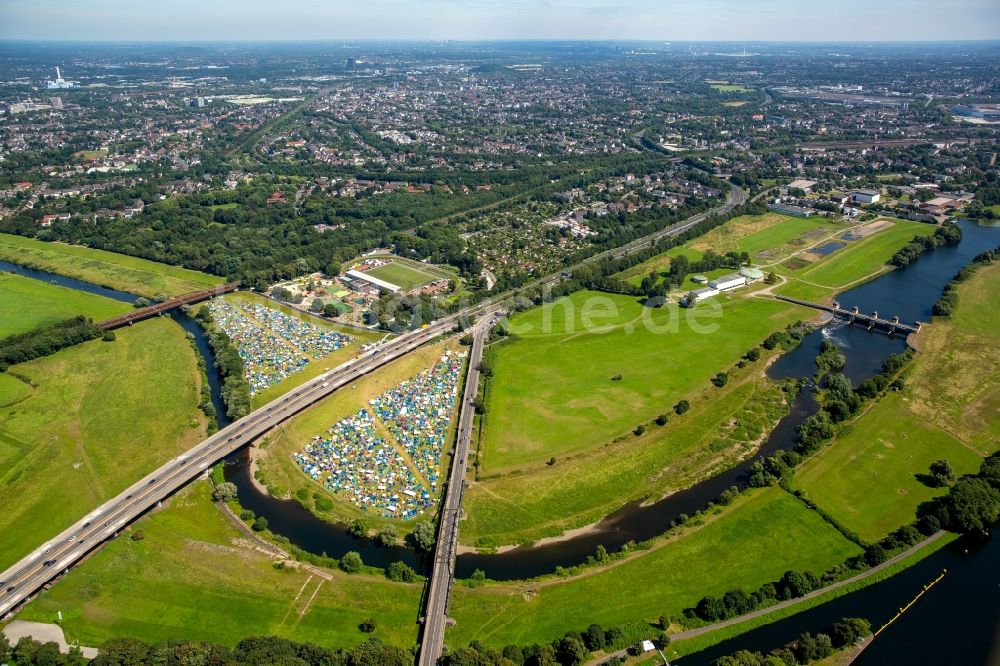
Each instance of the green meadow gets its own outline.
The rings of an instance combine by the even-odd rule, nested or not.
[[[80,315],[99,321],[104,320],[131,310],[128,304],[10,273],[0,273],[0,330],[0,338],[26,332]]]
[[[981,268],[974,276],[959,287],[959,304],[950,319],[936,319],[916,336],[913,343],[920,349],[906,378],[904,391],[887,395],[795,475],[794,484],[827,511],[864,538],[873,540],[914,519],[916,506],[944,491],[926,486],[917,475],[926,474],[933,460],[948,459],[958,475],[976,471],[982,457],[1000,448],[1000,424],[996,418],[1000,404],[1000,303],[995,287],[1000,275],[1000,263]]]
[[[205,419],[197,406],[199,402],[199,374],[193,349],[181,328],[170,319],[155,319],[118,331],[116,342],[90,341],[26,363],[11,366],[0,387],[0,430],[0,531],[0,569],[5,568],[173,456],[186,450],[205,437]],[[11,381],[17,379],[25,384],[19,389]]]
[[[33,267],[115,289],[150,297],[160,294],[175,296],[223,284],[225,279],[196,271],[111,252],[81,246],[52,242],[46,242],[9,234],[0,234],[0,259]]]
[[[165,508],[148,515],[32,602],[19,614],[19,619],[54,623],[57,612],[63,613],[61,624],[69,641],[95,646],[110,638],[128,636],[152,642],[174,639],[201,640],[233,645],[247,636],[273,635],[334,648],[355,646],[372,636],[405,648],[416,644],[421,584],[392,583],[381,577],[322,570],[323,575],[291,565],[277,570],[271,559],[253,548],[246,539],[210,501],[211,485],[202,479],[180,492]],[[374,634],[362,633],[357,626],[370,617],[378,624]],[[143,539],[129,538],[141,531]]]
[[[809,311],[777,301],[720,296],[717,304],[707,302],[688,310],[671,303],[659,308],[648,308],[631,297],[584,291],[514,316],[507,326],[517,338],[496,351],[480,464],[483,475],[508,471],[603,445],[669,409],[681,399],[704,387],[717,372],[725,370],[773,331],[808,315]]]
[[[465,645],[475,638],[490,647],[551,641],[571,629],[582,630],[594,622],[607,626],[630,621],[653,621],[661,615],[678,615],[706,595],[719,595],[736,586],[750,592],[765,582],[778,580],[787,569],[821,572],[860,552],[859,548],[789,494],[777,487],[749,492],[715,516],[708,517],[703,525],[686,527],[681,533],[657,543],[652,549],[566,579],[551,579],[510,584],[489,584],[473,589],[460,584],[455,586],[449,614],[457,621],[448,631],[447,640],[451,646]]]

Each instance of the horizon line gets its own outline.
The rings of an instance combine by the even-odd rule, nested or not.
[[[158,38],[126,40],[110,39],[74,39],[31,37],[24,38],[0,37],[0,43],[26,43],[99,44],[159,44],[182,43],[213,44],[256,44],[263,43],[308,44],[331,42],[374,42],[418,44],[429,44],[443,42],[468,43],[581,43],[704,44],[843,44],[856,45],[907,44],[984,43],[1000,42],[1000,36],[990,38],[968,39],[951,38],[931,39],[916,39],[846,40],[842,39],[820,40],[721,39],[670,39],[666,38],[646,39],[538,38],[428,38],[360,37],[352,38],[337,37],[300,39],[265,38],[247,39],[216,39]]]

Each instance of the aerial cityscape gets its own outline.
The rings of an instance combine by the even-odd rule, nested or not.
[[[741,666],[936,664],[1000,665],[1000,79],[1000,7],[988,3],[772,3],[554,0],[550,3],[380,0],[362,5],[337,2],[85,3],[0,2],[0,635],[0,666],[704,665]]]

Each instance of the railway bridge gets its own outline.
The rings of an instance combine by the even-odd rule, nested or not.
[[[137,309],[132,312],[117,316],[99,323],[99,327],[105,330],[110,330],[123,327],[164,313],[179,307],[210,299],[216,296],[235,291],[241,285],[238,281],[217,287],[190,293]]]
[[[785,296],[773,295],[776,299],[832,313],[836,317],[848,321],[851,325],[858,324],[864,326],[869,330],[881,330],[893,336],[897,331],[907,334],[919,332],[922,323],[909,324],[901,321],[897,315],[889,319],[880,316],[877,310],[870,314],[861,313],[858,307],[854,306],[849,310],[842,307],[839,302],[833,300],[832,305],[821,304]]]

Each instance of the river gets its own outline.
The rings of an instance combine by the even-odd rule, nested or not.
[[[557,566],[570,566],[581,563],[601,545],[614,552],[627,542],[645,540],[662,534],[680,514],[693,514],[731,485],[744,486],[753,460],[792,446],[795,427],[818,407],[808,387],[798,394],[790,412],[774,429],[756,456],[687,490],[647,505],[630,504],[599,522],[595,530],[567,540],[537,547],[525,546],[497,554],[460,554],[455,573],[460,579],[481,568],[493,580],[523,579],[553,572]],[[939,248],[920,257],[906,269],[896,270],[838,296],[843,307],[857,306],[863,311],[879,310],[883,315],[899,315],[903,321],[930,321],[932,306],[951,277],[977,254],[1000,244],[1000,229],[962,220],[963,239],[958,245]],[[351,549],[360,552],[366,564],[383,566],[398,559],[426,572],[427,558],[404,547],[382,548],[371,540],[355,538],[342,526],[323,522],[294,501],[278,499],[261,492],[251,480],[247,453],[243,450],[226,461],[226,477],[237,485],[241,505],[268,519],[271,529],[307,551],[339,557]],[[766,634],[767,627],[745,635],[728,652],[759,638],[761,649],[774,647],[794,638],[801,629],[790,628],[792,620],[802,621],[804,627],[816,631],[830,622],[818,614],[820,609],[831,609],[836,619],[843,615],[862,615],[878,621],[869,611],[868,590],[884,590],[887,608],[909,601],[904,588],[937,567],[996,569],[998,548],[994,540],[984,548],[973,549],[969,556],[947,549],[895,578],[771,626],[784,628],[780,634]],[[830,339],[843,349],[848,360],[844,372],[855,383],[873,375],[888,355],[903,350],[905,341],[835,321],[805,338],[800,345],[771,366],[768,375],[775,379],[811,377],[815,370],[814,359],[824,338]],[[940,586],[880,639],[858,663],[884,663],[877,655],[893,634],[905,635],[907,625],[930,607],[944,617],[939,622],[954,622],[955,632],[942,631],[942,640],[962,633],[959,629],[981,620],[975,595],[956,593],[963,602],[953,606],[945,592],[966,579],[953,570]],[[191,318],[180,312],[172,315],[193,337],[206,362],[213,400],[222,427],[229,422],[219,396],[221,382],[203,332]],[[136,296],[64,277],[0,261],[1,269],[131,303]],[[727,652],[708,652],[684,658],[684,663],[707,663],[708,655]],[[981,592],[986,595],[996,591],[996,576]],[[915,628],[920,640],[931,640]]]

